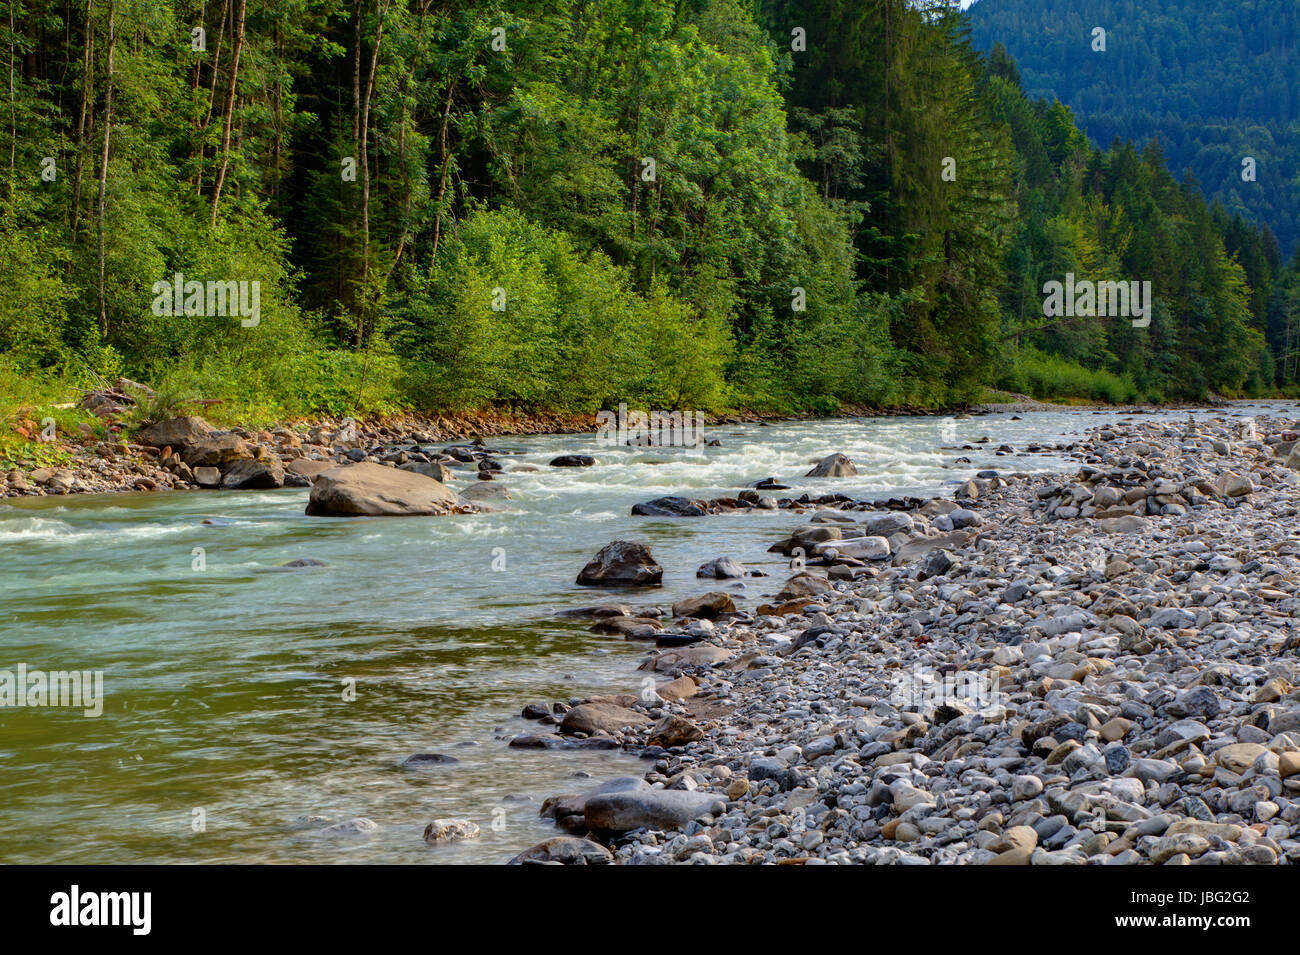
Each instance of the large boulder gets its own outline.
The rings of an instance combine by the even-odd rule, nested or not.
[[[858,471],[853,462],[845,454],[836,452],[827,456],[817,463],[805,476],[810,477],[840,477],[857,475]]]
[[[589,467],[594,466],[596,462],[594,458],[588,455],[574,454],[560,455],[549,462],[551,467]]]
[[[585,822],[589,830],[623,832],[645,827],[657,829],[675,829],[700,817],[725,808],[725,797],[716,794],[675,790],[652,790],[648,791],[615,792],[594,796],[587,800],[584,809]]]
[[[318,475],[313,483],[306,513],[317,516],[397,516],[442,515],[453,512],[459,504],[458,496],[443,484],[428,477],[373,463],[354,463],[333,468]]]
[[[203,438],[211,437],[216,430],[202,418],[194,416],[180,416],[146,426],[137,433],[136,438],[139,444],[157,447],[171,447],[183,450]]]
[[[285,472],[278,460],[272,457],[257,459],[244,459],[238,460],[229,465],[222,474],[220,484],[223,489],[270,489],[283,487],[285,480]]]
[[[587,735],[592,735],[599,732],[615,733],[629,726],[641,726],[651,722],[650,718],[637,711],[614,703],[600,702],[592,702],[577,705],[566,713],[560,725],[560,732],[567,734],[581,733]]]
[[[224,468],[236,461],[254,458],[254,448],[236,434],[226,434],[216,434],[198,438],[186,447],[182,453],[182,460],[192,468],[201,467],[213,467]]]
[[[580,585],[601,586],[657,586],[661,584],[663,569],[653,558],[648,547],[640,542],[618,540],[607,545],[582,569],[575,582]]]

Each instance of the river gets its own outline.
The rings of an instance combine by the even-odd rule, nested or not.
[[[536,811],[544,797],[585,788],[579,772],[599,777],[643,772],[642,761],[620,753],[508,750],[503,739],[538,727],[518,716],[524,703],[635,691],[645,645],[590,633],[585,622],[557,619],[556,611],[613,599],[648,607],[728,585],[746,610],[780,586],[785,567],[766,547],[805,518],[790,512],[756,512],[691,519],[631,517],[633,503],[664,495],[721,496],[770,475],[794,487],[781,496],[838,492],[866,498],[944,493],[980,469],[1056,471],[1062,460],[1048,453],[998,455],[998,445],[1056,444],[1120,414],[1076,410],[954,418],[859,418],[710,428],[722,446],[696,449],[618,449],[598,445],[591,434],[489,440],[500,451],[517,511],[436,518],[330,519],[304,516],[306,489],[53,497],[0,503],[0,669],[103,670],[104,712],[93,719],[72,708],[0,708],[0,861],[9,863],[346,862],[433,863],[499,862],[556,832]],[[631,593],[577,587],[575,574],[602,545],[620,537],[646,541],[665,570],[663,587]],[[482,827],[481,839],[446,847],[427,847],[420,836],[430,819],[468,817]],[[381,828],[368,836],[337,837],[293,826],[303,814],[372,818]],[[699,564],[725,554],[772,575],[743,583],[696,580]],[[802,479],[813,461],[833,451],[847,452],[862,473],[845,479]],[[434,770],[402,769],[401,760],[420,751],[455,755],[459,764]],[[599,464],[587,469],[549,468],[546,462],[562,453],[594,453]],[[323,568],[285,569],[279,565],[301,557],[324,561]]]

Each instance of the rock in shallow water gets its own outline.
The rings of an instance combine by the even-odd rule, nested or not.
[[[603,547],[578,575],[576,583],[580,585],[597,586],[657,586],[661,584],[663,569],[654,559],[648,547],[640,542],[617,540]]]
[[[439,819],[431,822],[426,826],[423,837],[426,842],[433,845],[442,845],[479,837],[481,833],[480,827],[472,821],[465,819]]]
[[[587,800],[584,810],[585,823],[590,830],[620,832],[646,827],[665,829],[677,828],[714,811],[721,811],[726,801],[716,794],[680,791],[651,790],[640,792],[621,792],[598,795]]]
[[[613,857],[609,850],[597,843],[588,839],[569,836],[561,836],[549,839],[523,851],[509,861],[509,865],[603,865],[611,863]]]

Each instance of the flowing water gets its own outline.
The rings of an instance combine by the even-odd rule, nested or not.
[[[644,645],[588,632],[584,623],[555,618],[556,611],[613,599],[650,607],[727,585],[748,610],[779,587],[785,567],[766,547],[805,518],[789,512],[755,512],[690,519],[630,517],[633,503],[668,494],[722,496],[771,475],[794,487],[780,496],[839,492],[865,498],[941,493],[979,469],[1056,470],[1062,462],[1050,454],[997,455],[997,446],[1066,441],[1114,415],[1056,411],[1014,417],[849,419],[711,428],[722,447],[682,449],[611,448],[586,435],[499,439],[515,511],[439,518],[330,519],[304,516],[306,489],[55,497],[0,504],[0,669],[103,671],[104,705],[98,718],[71,707],[0,708],[0,861],[11,863],[338,862],[497,863],[556,831],[536,814],[542,798],[588,785],[576,773],[600,777],[644,772],[642,761],[620,753],[507,749],[507,736],[538,729],[517,716],[524,703],[637,691]],[[665,570],[663,588],[612,593],[574,585],[577,572],[602,545],[620,537],[646,541]],[[480,840],[436,849],[421,841],[426,822],[445,817],[469,817],[483,828]],[[772,575],[739,583],[696,580],[699,564],[725,554]],[[332,836],[293,824],[304,813],[339,821],[365,815],[382,828],[366,836]],[[830,451],[844,451],[859,465],[860,476],[826,481],[798,477]],[[454,755],[460,763],[435,770],[402,769],[402,759],[420,751]],[[600,463],[588,469],[549,469],[546,462],[560,453],[592,453]],[[326,567],[288,570],[280,564],[313,557]]]

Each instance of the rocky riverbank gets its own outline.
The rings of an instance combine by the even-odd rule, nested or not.
[[[643,683],[625,697],[530,704],[523,714],[545,725],[512,746],[624,747],[648,758],[647,773],[552,797],[542,808],[560,833],[512,860],[518,863],[733,864],[1288,864],[1300,861],[1300,574],[1300,454],[1293,452],[1295,421],[1262,418],[1181,424],[1136,420],[1095,429],[1070,451],[1079,468],[1053,477],[984,471],[949,498],[882,508],[846,500],[801,506],[803,523],[772,547],[793,556],[793,573],[755,608],[739,608],[724,589],[660,610],[613,603],[584,610],[596,627],[659,644],[642,665]],[[594,564],[616,572],[620,556],[643,575],[654,557],[626,543]],[[699,574],[724,580],[746,573],[738,561],[723,558]]]
[[[597,429],[592,415],[492,412],[445,415],[401,414],[363,423],[348,418],[286,424],[267,429],[215,428],[199,417],[184,416],[152,425],[130,435],[116,419],[126,409],[93,395],[84,408],[101,417],[114,438],[97,441],[88,425],[77,435],[56,435],[48,447],[62,463],[43,466],[11,469],[0,475],[0,498],[55,496],[70,494],[214,489],[245,490],[307,485],[324,467],[351,462],[398,464],[441,463],[452,468],[478,462],[464,457],[486,451],[485,439],[532,435],[588,433]],[[1054,410],[1058,407],[1017,395],[1019,401],[953,411],[962,416]],[[779,416],[742,412],[703,418],[709,427],[813,418],[809,415]],[[903,408],[888,410],[849,407],[842,414],[852,416],[917,416],[939,414],[933,409]],[[203,451],[190,451],[189,445],[201,439],[217,442]],[[25,434],[37,431],[35,421],[28,421]],[[433,450],[430,446],[452,442],[451,446]],[[131,389],[113,393],[122,398]]]

